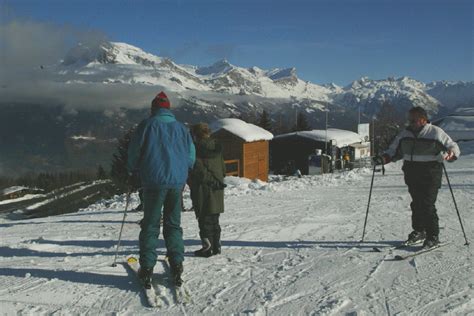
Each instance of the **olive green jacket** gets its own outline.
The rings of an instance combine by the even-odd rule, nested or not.
[[[191,174],[191,197],[196,215],[198,218],[202,216],[216,214],[224,212],[224,188],[225,166],[222,151],[222,146],[211,138],[206,138],[196,143],[196,161]]]

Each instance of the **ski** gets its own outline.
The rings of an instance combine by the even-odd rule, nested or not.
[[[435,250],[444,246],[448,244],[449,243],[441,243],[433,247],[427,248],[422,248],[419,250],[415,251],[415,252],[404,255],[395,255],[393,259],[399,261],[415,257],[422,254]]]
[[[144,292],[148,303],[150,307],[158,308],[161,307],[161,300],[160,295],[156,292],[154,287],[153,286],[147,287],[148,286],[143,286]],[[140,267],[139,262],[137,258],[133,256],[129,256],[126,260],[127,260],[127,264],[130,268],[130,269],[136,273],[136,274],[138,278],[138,272]]]
[[[169,287],[174,291],[174,295],[178,304],[184,305],[191,304],[192,302],[191,294],[190,293],[184,284],[182,284],[179,286],[174,283],[171,273],[171,269],[170,264],[167,257],[166,256],[165,260],[160,261],[163,263],[165,269],[168,273],[170,277],[168,279]]]
[[[378,252],[382,252],[386,251],[387,252],[391,252],[394,250],[401,249],[413,246],[415,246],[422,243],[424,241],[420,241],[409,243],[407,243],[406,241],[394,246],[387,248],[382,249],[378,247],[372,247],[373,251]]]

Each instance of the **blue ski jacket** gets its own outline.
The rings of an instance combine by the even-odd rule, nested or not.
[[[143,120],[136,129],[131,138],[128,150],[128,156],[127,167],[129,173],[133,173],[138,172],[143,188],[182,188],[187,180],[188,170],[193,167],[195,160],[195,148],[190,134],[187,128],[181,123],[177,121],[169,109],[160,108],[147,119]]]

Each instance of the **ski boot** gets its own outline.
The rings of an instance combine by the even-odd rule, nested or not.
[[[425,240],[423,244],[423,248],[430,248],[438,246],[440,242],[438,236],[428,236]]]
[[[414,244],[425,239],[426,235],[424,231],[422,232],[416,231],[412,231],[408,236],[408,238],[405,242],[406,245],[409,245]]]
[[[203,238],[202,241],[202,248],[194,252],[195,256],[199,257],[203,257],[207,258],[213,255],[213,248],[208,238]]]
[[[146,289],[150,289],[152,285],[152,282],[153,268],[140,268],[138,272],[138,276],[140,280],[143,284]]]
[[[177,263],[179,264],[172,264],[170,265],[171,273],[175,286],[180,287],[182,286],[183,282],[181,276],[183,272],[183,264],[181,263]]]
[[[220,235],[221,235],[220,231],[218,232],[216,232],[213,237],[212,249],[213,255],[221,254],[221,248]]]

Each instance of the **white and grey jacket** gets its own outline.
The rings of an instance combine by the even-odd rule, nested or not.
[[[406,161],[423,162],[437,161],[442,163],[443,159],[443,155],[447,150],[451,150],[457,158],[460,156],[460,150],[456,142],[455,142],[440,128],[429,123],[427,123],[418,134],[416,134],[407,128],[398,135],[384,154],[390,156],[392,162],[401,159]]]

